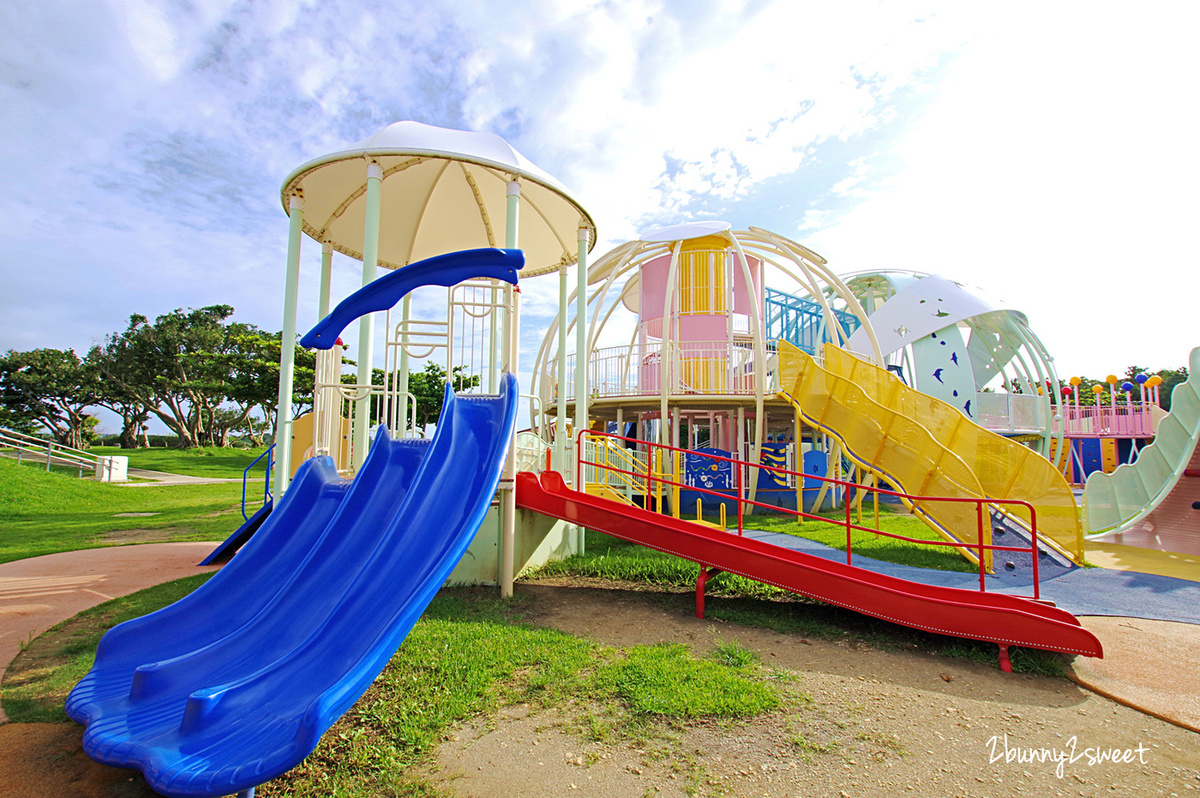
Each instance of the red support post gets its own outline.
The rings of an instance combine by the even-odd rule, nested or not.
[[[983,544],[982,540],[983,530],[983,502],[977,502],[977,550],[979,565],[979,579],[980,591],[985,591],[985,565]]]
[[[845,511],[846,547],[846,559],[847,565],[852,565],[851,540],[852,536],[851,532],[850,503],[848,490],[843,486],[842,494]]]
[[[697,579],[695,593],[696,613],[696,617],[700,619],[704,619],[705,603],[705,590],[708,577],[719,575],[722,571],[716,567],[711,568],[701,565]]]

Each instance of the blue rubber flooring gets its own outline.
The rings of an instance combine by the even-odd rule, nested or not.
[[[1073,614],[1129,617],[1200,624],[1200,583],[1171,577],[1101,568],[1067,568],[1051,565],[1040,565],[1040,596]],[[870,571],[925,584],[974,590],[979,588],[979,574],[933,570],[884,562],[854,554],[852,564]],[[765,542],[832,560],[845,562],[845,553],[806,539],[780,533],[746,530],[745,535]],[[1032,579],[1022,568],[1013,574],[999,569],[996,575],[985,575],[987,591],[1032,597]]]

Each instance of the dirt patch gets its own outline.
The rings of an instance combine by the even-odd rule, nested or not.
[[[202,514],[197,517],[206,518],[213,518],[236,514],[241,512],[240,507],[235,507],[227,509],[215,511],[210,513]]]
[[[188,528],[172,527],[162,528],[138,528],[109,531],[98,536],[99,541],[112,544],[126,544],[160,542],[169,542],[182,539],[188,536],[196,534],[194,530]]]
[[[638,796],[657,795],[851,796],[889,794],[944,796],[1200,794],[1200,736],[1088,692],[1065,679],[1005,674],[988,666],[911,651],[883,651],[854,642],[814,639],[696,619],[654,593],[583,587],[522,584],[517,590],[534,599],[532,621],[618,647],[675,639],[703,656],[719,641],[735,640],[760,654],[764,664],[792,675],[809,700],[747,722],[665,723],[651,736],[589,735],[586,711],[531,713],[527,707],[509,707],[490,721],[479,721],[457,732],[439,748],[433,781],[461,796],[520,795]],[[1114,753],[1131,761],[1096,761],[1096,752]]]
[[[0,724],[0,795],[33,798],[152,798],[156,795],[149,787],[139,772],[98,765],[83,755],[81,743],[83,728],[65,724]]]

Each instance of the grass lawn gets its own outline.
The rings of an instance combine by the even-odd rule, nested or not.
[[[222,540],[242,524],[240,483],[151,487],[143,488],[106,484],[25,466],[0,458],[0,563],[52,553],[149,540]],[[145,516],[116,517],[123,513],[153,513]]]
[[[139,468],[198,477],[219,478],[241,478],[244,471],[265,449],[247,449],[204,447],[189,449],[159,448],[139,449],[123,449],[113,446],[98,446],[88,450],[98,456],[128,456],[130,468]],[[261,479],[263,463],[259,462],[251,476]]]

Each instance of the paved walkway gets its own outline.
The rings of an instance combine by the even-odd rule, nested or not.
[[[1080,616],[1081,623],[1101,640],[1105,650],[1104,659],[1075,657],[1069,676],[1079,684],[1116,701],[1200,733],[1200,688],[1195,679],[1184,675],[1193,671],[1200,655],[1200,625],[1195,624],[1116,617]]]
[[[214,549],[213,542],[168,542],[103,548],[60,553],[0,564],[0,682],[11,662],[19,652],[21,644],[80,612],[108,600],[158,584],[216,568],[200,568],[196,565]],[[7,720],[0,708],[0,722]]]
[[[243,481],[241,477],[235,478],[204,478],[138,468],[128,468],[128,477],[151,481],[137,482],[115,483],[127,487],[149,487],[167,485],[238,483]],[[261,484],[262,477],[256,479],[252,478],[247,481],[252,484]]]

